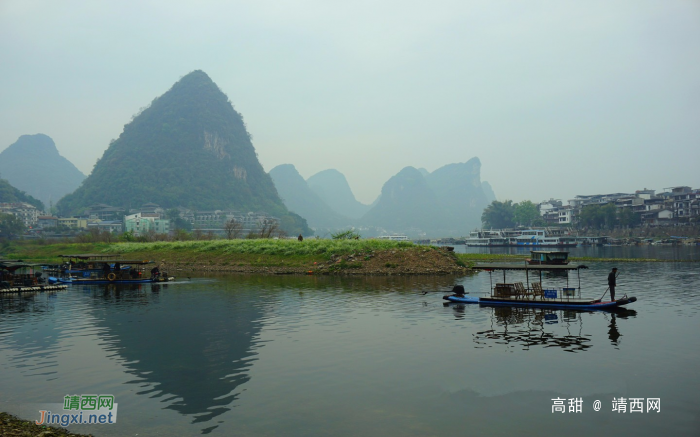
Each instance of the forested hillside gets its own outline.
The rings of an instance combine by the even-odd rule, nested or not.
[[[128,123],[119,138],[112,142],[81,187],[60,201],[58,207],[61,214],[72,215],[96,203],[101,203],[129,208],[152,202],[166,208],[181,206],[199,210],[231,209],[243,212],[262,211],[283,219],[284,226],[289,233],[309,233],[306,223],[301,217],[289,212],[281,202],[271,178],[262,168],[241,115],[236,112],[228,98],[203,71],[195,71],[185,76]]]

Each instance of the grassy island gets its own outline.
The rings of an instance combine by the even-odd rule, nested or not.
[[[5,257],[45,262],[56,262],[60,254],[94,253],[119,255],[124,259],[152,260],[162,265],[161,269],[177,276],[177,271],[210,271],[279,274],[331,274],[376,275],[413,274],[421,275],[470,274],[470,262],[443,248],[418,245],[408,242],[395,242],[369,239],[359,240],[339,240],[307,239],[303,241],[291,240],[257,239],[253,240],[221,240],[132,243],[72,243],[42,244],[25,242],[15,245],[5,253]]]
[[[150,260],[160,264],[162,269],[177,276],[177,271],[202,272],[212,271],[250,273],[283,274],[397,275],[420,275],[469,274],[475,262],[524,262],[527,255],[480,254],[456,254],[441,247],[419,245],[409,242],[396,242],[371,239],[347,240],[309,239],[303,240],[248,239],[228,240],[212,240],[157,242],[76,243],[54,243],[50,244],[34,241],[14,242],[10,245],[5,244],[1,253],[6,258],[51,263],[58,263],[58,255],[86,253],[113,254],[124,259]],[[663,262],[657,259],[607,259],[570,257],[572,262]]]

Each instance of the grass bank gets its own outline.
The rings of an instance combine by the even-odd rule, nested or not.
[[[164,269],[170,273],[177,271],[222,271],[252,273],[299,274],[355,274],[359,275],[420,274],[440,274],[465,273],[469,266],[452,253],[437,247],[416,245],[409,242],[395,242],[379,240],[326,240],[308,239],[303,241],[258,239],[254,240],[220,240],[136,243],[53,244],[47,245],[24,242],[15,246],[5,257],[37,261],[56,261],[59,254],[95,253],[120,255],[123,260],[151,260],[164,265]]]
[[[222,271],[252,273],[301,274],[378,274],[461,274],[477,262],[524,262],[527,255],[486,254],[455,254],[436,247],[419,245],[408,242],[397,242],[367,239],[363,240],[337,240],[307,239],[303,241],[288,240],[257,239],[253,240],[220,240],[130,243],[65,243],[43,244],[33,241],[13,242],[11,246],[5,246],[2,253],[6,258],[56,263],[60,254],[95,253],[121,255],[122,259],[149,260],[164,264],[166,271]],[[580,257],[570,259],[575,262],[672,262],[671,260],[603,258]]]

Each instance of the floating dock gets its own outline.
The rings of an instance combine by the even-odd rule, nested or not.
[[[67,285],[63,284],[57,284],[53,285],[45,285],[23,286],[12,286],[5,288],[0,288],[0,294],[15,293],[33,292],[56,291],[63,290],[67,289]]]

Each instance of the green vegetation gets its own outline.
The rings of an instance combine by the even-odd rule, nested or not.
[[[0,241],[4,240],[13,239],[21,235],[25,230],[25,225],[19,218],[12,214],[6,214],[0,213]]]
[[[640,224],[641,216],[635,213],[628,208],[617,208],[612,202],[605,205],[588,205],[583,207],[578,217],[578,226],[600,229],[604,228],[611,229],[616,225],[629,226],[635,226]]]
[[[6,437],[21,437],[34,436],[57,437],[92,437],[92,434],[79,434],[68,431],[67,429],[56,426],[37,425],[34,420],[24,420],[4,412],[0,412],[0,435]]]
[[[310,255],[337,255],[380,250],[385,250],[416,246],[411,242],[396,242],[380,240],[341,240],[307,239],[302,242],[291,240],[260,239],[254,240],[240,240],[181,241],[173,242],[131,243],[118,243],[108,246],[104,252],[109,252],[126,254],[140,252],[173,252],[184,251],[197,253],[202,252],[215,252],[223,254],[258,254],[287,256]]]
[[[530,201],[525,201],[518,203],[513,203],[510,199],[503,202],[495,200],[484,209],[481,220],[484,228],[488,228],[501,229],[514,227],[518,225],[525,226],[538,226],[544,224],[539,212],[537,205]]]
[[[331,235],[333,240],[355,239],[357,239],[362,238],[360,234],[351,229],[349,229],[349,230],[337,232],[338,233],[332,233]]]
[[[144,255],[151,255],[155,258],[183,258],[182,255],[195,256],[205,254],[222,256],[239,255],[264,255],[286,257],[302,256],[320,259],[327,259],[334,255],[344,255],[361,252],[369,252],[402,248],[419,247],[410,242],[397,242],[371,239],[361,240],[345,240],[305,239],[302,243],[295,240],[254,239],[256,240],[242,239],[238,240],[221,240],[154,242],[142,243],[136,242],[106,243],[75,243],[41,244],[37,242],[22,242],[12,247],[16,252],[7,255],[14,258],[19,257],[29,259],[49,259],[60,254],[75,253],[107,253],[122,254],[126,257],[140,257]]]
[[[541,226],[545,224],[540,215],[536,204],[530,201],[525,201],[517,203],[507,200],[503,202],[494,201],[482,212],[482,223],[485,228],[503,229],[518,226]],[[577,226],[598,229],[612,229],[616,226],[634,227],[640,224],[640,215],[634,213],[630,208],[617,208],[614,204],[610,203],[605,205],[588,205],[582,208],[578,218]]]
[[[6,203],[25,202],[34,206],[41,211],[45,210],[42,202],[11,185],[6,179],[0,179],[0,203]]]

